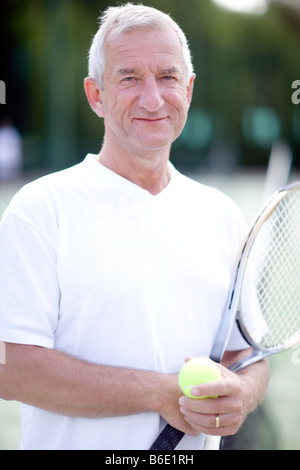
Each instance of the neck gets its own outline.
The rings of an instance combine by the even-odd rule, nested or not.
[[[137,155],[129,154],[123,151],[110,151],[104,143],[103,147],[98,156],[98,161],[104,166],[135,184],[148,191],[153,195],[157,195],[169,184],[171,177],[171,172],[169,164],[169,151],[154,152],[150,154]]]

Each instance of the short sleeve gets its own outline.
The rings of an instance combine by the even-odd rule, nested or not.
[[[54,248],[33,225],[12,214],[4,215],[4,217],[0,225],[0,341],[41,346],[50,348],[54,347],[54,334],[58,319],[59,304],[60,296],[56,265],[56,254]]]

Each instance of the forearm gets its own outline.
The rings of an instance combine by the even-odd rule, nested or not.
[[[267,360],[263,360],[243,369],[238,373],[239,377],[243,380],[244,384],[245,395],[245,403],[247,403],[246,414],[253,412],[256,408],[262,401],[266,393],[269,379],[269,366]]]
[[[254,411],[256,407],[260,404],[264,397],[266,392],[269,380],[269,365],[267,360],[263,360],[242,369],[237,375],[242,379],[244,394],[244,400],[247,405],[247,413]],[[250,350],[244,350],[246,351],[234,352],[226,352],[221,363],[226,367],[228,367],[241,359],[248,356]]]
[[[175,377],[173,382],[169,376],[152,372],[106,366],[94,364],[77,359],[55,350],[28,346],[6,344],[6,365],[0,366],[0,396],[5,399],[15,400],[64,415],[92,417],[120,415],[125,415],[148,411],[159,411],[168,394],[168,387],[174,391]]]

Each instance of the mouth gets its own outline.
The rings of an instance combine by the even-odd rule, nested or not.
[[[135,118],[136,121],[143,123],[152,124],[159,123],[164,121],[169,118],[167,117],[163,117],[159,118]]]

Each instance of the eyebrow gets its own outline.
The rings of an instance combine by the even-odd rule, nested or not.
[[[179,68],[174,66],[175,67],[168,68],[170,69],[165,69],[161,71],[161,74],[166,75],[177,73],[181,73],[183,71]]]
[[[121,68],[117,70],[117,74],[122,76],[127,75],[134,74],[138,73],[138,70],[134,68]],[[164,69],[159,72],[159,74],[163,75],[167,75],[177,73],[182,73],[182,70],[179,68],[174,66],[167,69]]]
[[[122,68],[118,70],[117,69],[117,74],[119,75],[123,75],[134,74],[138,72],[137,69],[131,68]]]

